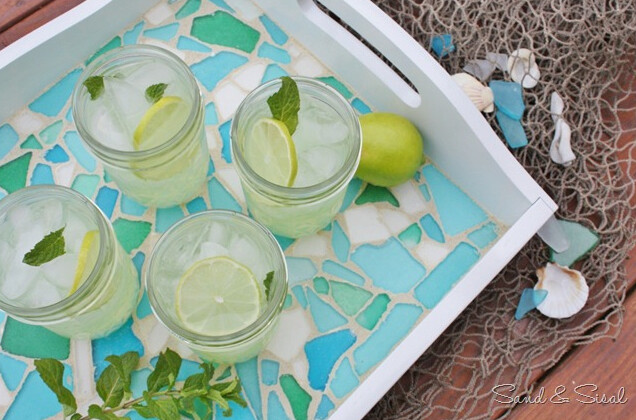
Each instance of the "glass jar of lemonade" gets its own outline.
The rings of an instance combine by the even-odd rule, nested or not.
[[[293,77],[299,93],[300,107],[297,116],[297,126],[292,133],[273,117],[267,100],[281,88],[281,78],[262,85],[250,93],[239,106],[232,123],[231,132],[232,153],[249,209],[254,218],[277,234],[295,238],[313,233],[329,224],[342,205],[347,185],[357,169],[361,152],[361,131],[357,114],[343,96],[327,84],[310,78]]]
[[[154,46],[135,45],[122,47],[108,52],[90,63],[80,77],[73,94],[73,116],[78,132],[90,151],[98,158],[124,194],[147,206],[163,207],[185,202],[199,193],[206,179],[209,157],[204,128],[204,111],[201,93],[195,78],[187,65],[172,53]]]
[[[278,243],[271,233],[252,219],[235,212],[220,210],[209,210],[186,217],[171,227],[159,240],[153,249],[145,275],[145,284],[150,304],[158,319],[178,338],[184,341],[204,360],[222,363],[232,363],[246,360],[258,354],[272,337],[287,293],[288,285],[286,264],[283,253]]]
[[[126,321],[139,300],[139,282],[136,270],[131,260],[116,239],[112,226],[100,210],[86,197],[66,187],[48,185],[28,187],[15,192],[0,200],[0,309],[22,322],[43,326],[60,335],[76,338],[97,338],[112,332]]]

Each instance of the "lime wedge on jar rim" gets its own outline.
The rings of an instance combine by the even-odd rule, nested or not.
[[[98,257],[99,243],[99,232],[96,230],[91,230],[85,234],[80,247],[76,269],[73,283],[68,295],[73,294],[81,285],[86,279],[92,270]]]

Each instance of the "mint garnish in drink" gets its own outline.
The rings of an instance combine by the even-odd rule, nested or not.
[[[270,289],[274,274],[274,271],[271,271],[267,273],[266,277],[263,282],[263,284],[265,288],[265,292],[267,301],[269,301],[270,297]]]
[[[168,85],[169,84],[163,83],[157,83],[159,84],[154,84],[148,87],[145,91],[145,96],[147,100],[151,103],[155,103],[161,99]]]
[[[285,76],[281,78],[282,84],[279,90],[268,98],[267,102],[271,111],[273,118],[282,122],[286,125],[290,135],[294,133],[298,124],[298,113],[300,109],[300,100],[298,88],[296,83],[290,76]]]
[[[100,97],[104,90],[104,79],[103,81],[104,76],[91,76],[84,81],[83,84],[87,89],[90,95],[91,100],[95,100]]]
[[[22,262],[32,266],[39,266],[52,260],[64,254],[65,254],[65,240],[62,234],[65,228],[64,226],[60,229],[49,233],[32,248],[23,258]]]

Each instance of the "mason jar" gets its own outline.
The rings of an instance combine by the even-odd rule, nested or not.
[[[145,45],[132,45],[111,50],[90,63],[80,77],[73,93],[73,118],[80,136],[86,146],[97,158],[124,194],[146,206],[164,207],[186,202],[200,193],[206,178],[209,156],[204,128],[204,110],[201,92],[195,78],[187,65],[175,55],[161,48]]]
[[[264,178],[254,166],[260,162],[249,162],[246,158],[246,142],[260,119],[273,117],[266,100],[281,87],[281,79],[270,81],[253,90],[241,103],[232,121],[231,134],[232,157],[237,169],[247,204],[252,216],[276,234],[294,238],[311,234],[328,225],[341,207],[348,183],[354,175],[360,159],[362,139],[358,116],[346,99],[332,87],[318,80],[301,77],[293,77],[299,90],[300,104],[297,129],[291,137],[294,143],[297,162],[297,174],[292,186],[277,185]]]
[[[139,299],[140,287],[137,272],[131,260],[116,239],[112,226],[102,212],[87,198],[74,190],[61,186],[43,185],[23,188],[0,200],[0,294],[0,309],[14,318],[29,324],[40,325],[62,336],[77,338],[97,338],[108,334],[118,328],[129,318]],[[52,260],[43,262],[42,255],[34,261],[25,258],[38,243],[53,232],[58,232],[57,239],[58,251]]]

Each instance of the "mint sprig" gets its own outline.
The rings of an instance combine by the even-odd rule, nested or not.
[[[274,271],[271,271],[266,274],[266,277],[263,282],[264,287],[267,301],[269,301],[270,297],[270,289],[271,285],[274,275]]]
[[[268,98],[267,102],[274,119],[276,119],[284,123],[288,129],[291,136],[294,133],[298,124],[298,113],[300,109],[300,100],[298,88],[296,83],[290,76],[284,76],[279,90]]]
[[[91,100],[95,100],[99,98],[104,91],[104,75],[97,75],[93,76],[87,78],[83,83],[83,84],[87,89],[91,98]]]
[[[54,392],[64,409],[64,416],[74,420],[96,419],[100,420],[131,419],[120,413],[135,410],[142,418],[156,418],[160,420],[178,420],[183,415],[196,420],[212,419],[214,414],[214,404],[218,404],[223,411],[224,416],[231,416],[229,402],[233,401],[245,408],[246,402],[241,396],[241,385],[238,379],[213,384],[214,368],[211,363],[200,363],[201,372],[193,374],[186,379],[180,388],[175,387],[182,361],[181,357],[174,351],[168,349],[160,354],[153,372],[149,375],[146,384],[147,388],[141,397],[132,399],[132,393],[130,388],[132,372],[139,366],[139,354],[135,352],[128,352],[120,356],[113,355],[105,358],[110,364],[98,378],[96,386],[98,394],[103,401],[101,405],[91,404],[86,415],[77,412],[77,402],[71,391],[63,385],[64,366],[56,359],[41,359],[35,361],[36,369],[47,386]]]
[[[163,96],[168,84],[164,83],[157,83],[159,84],[154,84],[148,87],[145,91],[145,96],[149,103],[155,103],[160,100]]]
[[[60,229],[49,233],[32,248],[29,252],[24,255],[22,262],[32,266],[39,266],[52,260],[64,254],[65,254],[65,240],[63,236],[64,226]]]

